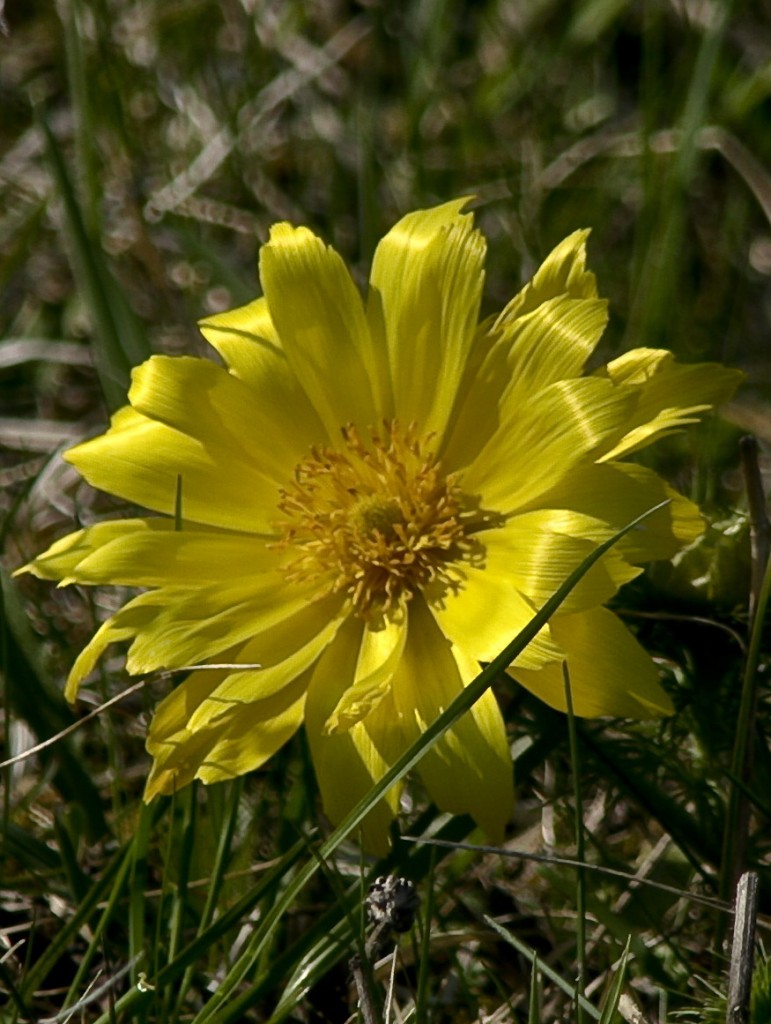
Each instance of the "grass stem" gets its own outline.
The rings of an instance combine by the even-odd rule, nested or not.
[[[567,710],[567,718],[573,788],[574,820],[576,849],[576,860],[579,864],[576,875],[577,949],[576,989],[579,997],[584,997],[586,981],[586,878],[584,869],[585,851],[581,781],[581,772],[577,733],[569,671],[567,662],[563,662],[563,677]],[[581,998],[576,998],[576,1016],[577,1024],[585,1024],[585,1015]]]

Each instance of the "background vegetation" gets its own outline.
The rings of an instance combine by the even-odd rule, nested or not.
[[[350,0],[30,0],[6,10],[7,32],[0,43],[0,507],[7,570],[73,527],[111,511],[111,499],[92,493],[54,456],[57,449],[100,429],[124,397],[130,368],[152,352],[204,352],[195,320],[255,296],[257,245],[279,218],[307,224],[339,248],[364,283],[375,242],[400,214],[469,193],[490,244],[486,302],[499,309],[556,241],[578,226],[591,226],[590,260],[612,309],[603,356],[637,345],[669,346],[682,360],[720,360],[745,369],[749,384],[719,420],[656,448],[656,466],[705,505],[714,523],[703,542],[672,566],[659,566],[622,593],[619,604],[661,663],[679,712],[665,723],[583,722],[577,729],[579,799],[588,862],[673,887],[664,891],[591,870],[578,894],[575,866],[529,862],[523,854],[575,857],[574,793],[567,722],[506,681],[497,688],[511,731],[520,800],[505,854],[399,842],[389,862],[373,866],[348,842],[323,862],[314,860],[316,837],[327,834],[302,736],[253,777],[141,806],[146,718],[171,682],[158,678],[38,754],[3,768],[0,910],[0,1017],[7,1021],[51,1018],[91,994],[73,1019],[164,1022],[345,1020],[355,1003],[347,963],[362,935],[361,897],[373,876],[392,870],[416,881],[423,904],[416,931],[403,941],[396,1002],[419,1021],[594,1020],[629,939],[625,985],[650,1021],[722,1019],[728,913],[698,898],[730,900],[736,868],[755,865],[761,874],[761,925],[771,909],[767,644],[758,629],[749,656],[750,549],[737,441],[743,432],[771,442],[769,332],[771,297],[771,4],[736,0]],[[62,675],[95,626],[126,594],[65,589],[3,575],[4,757],[51,738],[127,686],[117,655],[73,711],[61,699]],[[438,817],[415,784],[406,833],[454,841],[480,840],[467,820]],[[581,1010],[565,992],[585,965],[589,1006]],[[770,1020],[760,993],[754,1020]]]

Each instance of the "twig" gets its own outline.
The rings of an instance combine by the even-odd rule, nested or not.
[[[357,953],[349,961],[349,966],[353,976],[357,992],[358,1004],[364,1020],[364,1024],[382,1024],[371,990],[367,974],[363,968],[361,958]]]
[[[99,706],[89,713],[48,739],[0,763],[0,769],[6,768],[22,761],[51,746],[76,731],[89,721],[99,715],[110,707],[139,690],[148,684],[149,680],[144,679],[118,694]]]
[[[690,892],[634,874],[605,866],[563,857],[544,855],[480,844],[474,844],[414,836],[402,835],[401,841],[493,854],[505,857],[576,868],[620,878],[633,886],[644,885],[730,914],[734,912],[732,906],[723,900]]]
[[[751,985],[754,961],[754,943],[757,913],[758,893],[758,874],[753,871],[748,871],[740,876],[736,891],[735,915],[728,990],[726,1024],[747,1024],[749,1017]]]
[[[618,1012],[628,1024],[651,1024],[634,1002],[628,994],[624,993],[620,997],[618,1007]]]

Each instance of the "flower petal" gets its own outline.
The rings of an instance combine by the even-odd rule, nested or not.
[[[459,393],[451,439],[440,452],[450,471],[468,465],[500,424],[499,409],[502,394],[516,388],[521,400],[557,380],[576,376],[599,339],[607,319],[606,303],[598,299],[594,275],[585,270],[585,244],[589,231],[576,231],[552,251],[534,277],[498,316],[479,326]]]
[[[391,615],[377,630],[368,626],[364,629],[354,677],[351,685],[342,696],[326,724],[326,731],[331,734],[349,729],[373,710],[388,691],[389,685],[402,657],[408,631],[406,610],[402,609],[398,615]]]
[[[652,659],[615,615],[603,607],[573,615],[555,616],[551,621],[553,634],[566,651],[573,705],[576,714],[583,717],[607,716],[645,718],[671,714],[674,710],[671,701],[659,684],[659,674]],[[558,710],[567,711],[562,666],[552,663],[539,671],[528,671],[514,665],[509,671],[514,678],[539,698]]]
[[[671,488],[650,469],[634,464],[615,463],[602,465],[590,464],[577,467],[541,499],[542,505],[571,510],[590,515],[600,513],[615,531],[627,525],[644,512],[669,499],[669,505],[659,510],[617,543],[614,549],[631,563],[670,558],[684,546],[698,538],[704,532],[704,520],[697,506]]]
[[[182,512],[184,521],[273,536],[279,496],[274,482],[256,469],[253,463],[241,455],[238,448],[222,448],[193,438],[163,424],[154,422],[127,406],[112,416],[110,429],[104,434],[66,451],[64,456],[92,486],[149,509],[169,515],[174,515],[180,480]]]
[[[507,566],[496,563],[483,569],[467,566],[462,568],[463,580],[455,593],[446,593],[433,586],[426,587],[424,594],[435,620],[446,637],[455,645],[479,661],[489,661],[496,657],[532,619],[537,609],[517,590]],[[554,660],[561,661],[564,656],[560,647],[554,641],[546,624],[519,656],[516,663],[535,668]]]
[[[385,772],[393,761],[396,747],[394,735],[389,743],[383,741],[396,726],[392,713],[390,725],[386,698],[370,717],[381,727],[378,731],[379,747],[364,721],[360,722],[347,731],[331,734],[326,730],[326,724],[354,678],[361,647],[363,623],[350,618],[340,630],[335,640],[322,655],[312,673],[305,713],[306,729],[325,811],[332,822],[337,825]],[[363,842],[367,849],[381,855],[388,851],[388,828],[397,811],[401,785],[391,788],[372,810],[362,824]]]
[[[417,768],[432,798],[441,809],[456,814],[469,813],[496,843],[502,840],[505,825],[513,810],[513,769],[503,722],[495,697],[488,690],[474,705],[424,756]],[[393,680],[393,700],[397,718],[405,722],[414,721],[422,733],[481,670],[478,662],[448,642],[432,619],[423,602],[417,599],[411,603],[409,636],[403,658]]]
[[[199,587],[209,583],[218,583],[223,578],[248,577],[277,568],[281,556],[262,539],[254,535],[191,529],[176,530],[174,520],[157,518],[105,521],[66,536],[57,541],[45,552],[17,572],[30,571],[40,578],[60,581],[61,586],[69,584],[144,586],[155,587],[173,584]]]
[[[598,371],[598,375],[606,376],[619,386],[635,387],[640,389],[640,399],[631,420],[629,430],[613,449],[603,455],[601,461],[608,461],[646,446],[654,441],[698,420],[698,415],[727,400],[744,378],[743,373],[714,364],[683,365],[678,363],[669,351],[640,348],[626,353]]]
[[[531,280],[505,308],[499,319],[505,322],[524,316],[551,299],[564,295],[574,299],[595,299],[597,295],[595,275],[585,269],[586,257],[586,242],[590,233],[589,229],[579,229],[562,240],[550,253]]]
[[[183,727],[175,732],[164,731],[156,724],[163,709],[162,702],[151,726],[146,747],[155,759],[148,779],[144,797],[147,803],[157,795],[173,793],[196,778],[207,784],[234,778],[258,768],[289,740],[302,723],[309,674],[305,673],[271,697],[240,707],[236,707],[210,727],[191,731]]]
[[[153,671],[161,667],[169,669],[218,657],[226,649],[275,626],[307,605],[315,596],[312,589],[288,583],[280,573],[265,573],[257,578],[228,581],[191,591],[167,588],[151,592],[160,606],[153,621],[138,632],[127,657],[127,669],[132,674]]]
[[[616,531],[598,519],[570,511],[539,510],[513,517],[504,526],[479,534],[486,550],[484,572],[509,581],[536,609],[542,607],[565,580],[599,544],[611,537]],[[622,585],[639,575],[641,570],[629,565],[616,551],[611,550],[585,574],[560,607],[560,615],[599,605],[610,599]]]
[[[469,465],[500,424],[501,409],[508,405],[518,405],[557,381],[579,375],[587,358],[599,340],[607,320],[606,304],[598,299],[577,299],[560,296],[546,301],[534,310],[507,322],[503,314],[490,330],[495,340],[481,365],[471,364],[460,392],[459,407],[451,437],[442,452],[443,461],[450,471]],[[480,338],[476,344],[485,344]]]
[[[221,655],[225,650],[275,626],[310,603],[315,596],[312,590],[287,583],[280,573],[267,572],[253,579],[244,578],[199,588],[164,587],[138,596],[104,623],[77,659],[69,675],[65,694],[68,700],[74,700],[80,682],[88,675],[107,646],[115,641],[132,640],[125,665],[131,675],[201,663]]]
[[[519,399],[543,389],[556,381],[578,376],[602,335],[608,320],[607,302],[596,298],[577,299],[564,296],[559,296],[543,303],[531,312],[508,322],[503,313],[495,325],[510,346],[510,352],[507,360],[512,390],[516,389]]]
[[[271,229],[270,241],[261,248],[260,275],[271,316],[289,364],[325,427],[331,442],[339,442],[341,428],[352,422],[362,427],[379,423],[385,414],[384,397],[378,389],[377,362],[360,296],[340,256],[307,229],[280,223]]]
[[[147,743],[147,748],[154,757],[157,752],[156,744],[180,738],[187,732],[190,720],[193,714],[229,674],[229,669],[225,668],[193,670],[184,680],[174,687],[158,705],[154,712]],[[223,664],[226,658],[228,663],[247,662],[246,645],[237,646],[223,653]]]
[[[258,392],[214,363],[199,358],[154,356],[133,371],[129,400],[134,409],[151,420],[162,423],[198,441],[208,450],[230,453],[237,452],[239,460],[251,465],[253,474],[270,479],[276,488],[285,482],[294,465],[306,455],[312,443],[319,439],[318,422],[307,403],[287,404],[297,398],[297,389],[280,389],[281,377],[268,378]],[[272,444],[269,438],[281,436],[281,445]]]
[[[512,401],[502,412],[501,426],[463,475],[463,486],[466,493],[481,494],[483,506],[507,514],[531,504],[563,479],[586,457],[614,444],[624,429],[637,397],[603,380],[582,378],[557,382],[529,400],[517,404]]]
[[[483,267],[486,245],[482,234],[473,228],[473,216],[459,213],[468,200],[464,199],[410,214],[399,221],[379,243],[373,260],[367,309],[372,335],[387,349],[397,419],[405,425],[416,421],[424,434],[434,433],[440,440],[450,417],[476,328],[484,275]]]
[[[245,306],[211,316],[199,322],[199,330],[222,357],[231,375],[246,384],[269,426],[267,436],[283,438],[280,448],[287,464],[299,458],[324,435],[324,429],[310,402],[289,365],[269,313],[264,296]]]
[[[140,631],[152,623],[157,609],[156,592],[146,594],[142,594],[127,603],[118,612],[103,623],[83,650],[78,655],[68,675],[65,687],[65,697],[70,703],[76,699],[80,684],[93,670],[98,660],[108,646],[114,643],[133,639]]]
[[[229,714],[234,706],[243,706],[266,698],[281,689],[315,663],[321,653],[333,639],[346,615],[339,598],[329,598],[314,602],[247,642],[240,651],[237,660],[262,667],[229,672],[207,698],[190,714],[189,729],[194,730],[205,727],[224,714]]]
[[[242,306],[207,316],[198,322],[199,329],[208,342],[219,352],[232,374],[255,387],[261,386],[267,368],[272,374],[275,364],[273,360],[281,356],[281,342],[271,317],[266,298],[261,296]],[[273,358],[266,363],[265,357],[267,353]]]

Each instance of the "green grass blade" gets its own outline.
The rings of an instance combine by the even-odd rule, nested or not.
[[[196,938],[200,938],[205,934],[213,919],[219,900],[235,833],[240,802],[243,791],[243,778],[239,777],[231,784],[228,796],[228,812],[224,824],[219,833],[219,839],[211,872],[205,905],[198,923]],[[178,1020],[188,991],[193,979],[194,969],[192,963],[186,968],[176,994],[176,1001],[172,1021]]]
[[[64,1007],[70,1006],[78,1001],[84,993],[91,964],[100,953],[102,939],[108,926],[117,916],[119,902],[123,897],[132,864],[131,858],[126,849],[105,902],[106,904],[99,919],[93,929],[90,943],[79,964],[77,972],[71,984],[64,1003]]]
[[[732,0],[726,0],[716,6],[713,17],[701,35],[698,54],[694,62],[677,130],[679,136],[673,156],[659,156],[654,166],[649,149],[645,156],[646,168],[652,171],[648,208],[653,211],[641,259],[637,257],[636,291],[631,319],[635,345],[644,337],[670,338],[668,328],[672,320],[672,310],[683,275],[680,270],[683,264],[681,257],[687,237],[690,193],[693,189],[701,151],[697,144],[699,130],[703,128],[709,116],[709,102],[714,90],[719,57],[729,26]],[[671,162],[671,166],[662,166],[663,160]],[[646,137],[644,145],[649,148],[650,140]]]
[[[268,1024],[277,1024],[291,1014],[314,983],[329,972],[332,967],[342,959],[351,955],[358,929],[353,924],[353,916],[360,905],[360,890],[356,887],[346,894],[345,902],[338,902],[337,908],[343,915],[333,927],[325,929],[319,925],[313,931],[318,938],[311,948],[299,955],[301,951],[297,949],[287,951],[287,955],[280,958],[281,967],[294,964],[294,969],[283,990]],[[227,1009],[227,1020],[236,1020],[254,1001],[256,996],[267,987],[268,978],[261,978],[259,982],[241,995]],[[271,969],[270,974],[274,976],[279,972]]]
[[[528,1024],[542,1024],[541,1009],[541,991],[538,961],[537,955],[534,950],[532,954],[531,971],[531,979],[528,1006]]]
[[[430,977],[431,925],[434,915],[436,888],[435,868],[437,851],[435,847],[431,849],[431,858],[424,911],[422,915],[423,921],[421,941],[417,992],[415,1001],[416,1009],[416,1024],[428,1024],[429,985]]]
[[[129,902],[128,919],[129,941],[129,959],[133,961],[147,952],[146,933],[146,896],[148,869],[147,858],[149,846],[153,809],[143,802],[140,806],[131,848],[131,869],[129,881]],[[135,968],[132,972],[132,981],[135,985],[139,971]],[[156,947],[157,954],[162,952]]]
[[[2,1019],[14,1022],[19,1019],[19,1013],[24,1020],[30,1017],[29,1011],[19,990],[15,984],[14,979],[11,972],[1,960],[0,963],[0,982],[4,987],[5,991],[10,997],[15,1006],[15,1010],[12,1017],[8,1016]],[[8,1013],[7,1007],[5,1012]]]
[[[266,998],[279,987],[282,993],[268,1024],[276,1024],[294,1011],[309,990],[333,966],[351,955],[351,951],[361,941],[365,922],[357,920],[363,913],[362,895],[377,875],[390,874],[409,878],[416,884],[424,880],[429,893],[423,918],[429,921],[433,913],[431,897],[435,866],[441,857],[453,855],[457,852],[455,844],[476,827],[469,818],[449,817],[439,834],[447,840],[448,846],[443,849],[418,842],[413,846],[397,845],[389,857],[373,866],[367,872],[361,866],[359,882],[349,888],[342,898],[333,903],[297,941],[271,960],[266,970],[252,986],[239,997],[238,1004],[243,1010]],[[424,817],[432,838],[436,838],[435,811],[426,811]],[[415,1004],[417,1013],[428,1005],[421,992],[420,980]],[[422,956],[427,963],[430,932],[424,928]],[[237,1019],[236,1010],[228,1007],[233,1020]],[[416,823],[415,832],[422,833],[423,829]]]
[[[72,0],[58,10],[62,24],[68,80],[75,113],[73,126],[75,155],[82,198],[83,219],[91,237],[96,237],[101,222],[99,203],[99,177],[94,142],[96,135],[96,124],[94,119],[88,67],[84,52],[84,21],[87,16],[83,11],[81,0]]]
[[[62,863],[73,903],[77,905],[89,889],[89,881],[87,876],[82,870],[78,862],[76,845],[62,813],[58,812],[54,818],[54,827]]]
[[[613,983],[606,1002],[599,1020],[599,1024],[612,1024],[614,1016],[616,1015],[619,1002],[625,980],[626,971],[630,948],[631,937],[628,937],[620,962],[614,976]]]
[[[573,801],[576,855],[576,859],[582,866],[585,861],[585,853],[583,811],[583,799],[581,787],[581,772],[578,740],[569,674],[567,663],[563,663],[563,672],[566,702],[571,768],[573,780]],[[579,867],[576,873],[577,954],[577,972],[576,987],[580,997],[585,994],[586,975],[586,875],[583,867]],[[578,1024],[584,1024],[584,1014],[580,1000],[576,1004],[576,1016]]]
[[[8,821],[4,823],[2,835],[2,850],[3,856],[12,857],[16,859],[30,871],[52,871],[59,874],[63,867],[60,854],[43,841],[12,821]]]
[[[113,411],[125,404],[131,368],[147,359],[151,352],[146,336],[107,267],[106,260],[98,241],[89,235],[65,161],[58,143],[45,119],[41,115],[40,124],[45,140],[48,159],[63,202],[75,276],[92,316],[95,335],[93,344],[94,362],[108,410]]]

